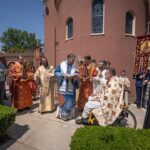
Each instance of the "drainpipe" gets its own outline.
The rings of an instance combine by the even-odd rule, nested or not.
[[[149,0],[143,0],[145,9],[145,27],[146,35],[150,34],[149,33],[150,27],[150,11],[149,4]]]
[[[56,63],[56,56],[57,58],[56,53],[57,48],[56,35],[56,26],[54,29],[54,65],[55,69],[57,64]]]

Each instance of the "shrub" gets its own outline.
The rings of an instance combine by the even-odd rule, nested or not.
[[[134,129],[124,128],[106,127],[94,126],[88,126],[81,128],[77,129],[73,137],[72,136],[71,145],[70,143],[71,150],[150,150],[150,130],[143,130],[137,129],[139,130]]]
[[[8,108],[10,107],[0,105],[0,141],[6,134],[6,132],[9,127],[15,122],[16,110],[12,108]]]

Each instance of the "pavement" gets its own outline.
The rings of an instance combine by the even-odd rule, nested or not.
[[[11,138],[9,141],[4,144],[0,146],[0,150],[70,150],[69,146],[71,139],[72,135],[73,135],[77,128],[82,127],[81,125],[77,125],[75,124],[75,120],[71,120],[67,122],[65,122],[55,117],[56,112],[42,114],[38,113],[38,106],[39,100],[35,101],[31,109],[24,110],[20,112],[17,113],[15,124],[8,130],[8,133]],[[145,109],[137,109],[135,105],[131,104],[129,109],[135,114],[137,121],[137,128],[142,128],[145,114]]]

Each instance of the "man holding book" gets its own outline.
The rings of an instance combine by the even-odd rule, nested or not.
[[[74,54],[69,54],[66,61],[64,61],[59,65],[58,66],[55,71],[55,76],[57,80],[58,84],[58,96],[57,98],[58,104],[56,117],[62,118],[61,119],[66,121],[73,118],[74,116],[76,101],[76,90],[78,87],[78,76],[76,67],[74,65],[75,58]]]

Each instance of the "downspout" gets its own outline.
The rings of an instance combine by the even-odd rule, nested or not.
[[[150,11],[149,4],[149,0],[143,0],[144,5],[145,9],[145,32],[147,36],[149,34],[150,26]]]
[[[57,58],[55,57],[57,57],[56,53],[57,49],[57,45],[56,36],[56,26],[54,29],[54,67],[56,68],[57,63],[56,65],[57,61],[56,60]]]

